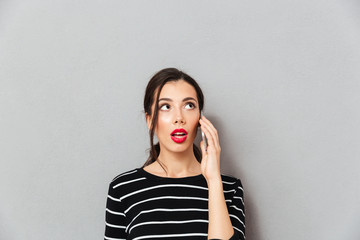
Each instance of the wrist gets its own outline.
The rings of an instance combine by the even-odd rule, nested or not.
[[[207,183],[209,187],[212,186],[222,186],[222,179],[220,175],[219,176],[211,177],[213,178],[209,178],[205,179],[207,180]]]

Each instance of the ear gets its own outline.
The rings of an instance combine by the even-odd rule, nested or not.
[[[150,130],[151,123],[152,119],[151,116],[150,116],[146,113],[145,112],[145,117],[147,124],[148,129]]]

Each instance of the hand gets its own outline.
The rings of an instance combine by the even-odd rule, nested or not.
[[[220,164],[220,155],[221,149],[219,144],[219,140],[217,131],[210,121],[204,117],[203,115],[199,121],[201,125],[201,129],[204,133],[207,139],[208,144],[206,152],[204,146],[204,141],[201,141],[200,145],[202,152],[201,170],[203,175],[207,181],[212,180],[216,180],[221,179]]]

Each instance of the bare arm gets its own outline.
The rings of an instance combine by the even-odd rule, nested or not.
[[[223,187],[220,175],[219,178],[208,181],[209,197],[209,216],[208,235],[208,239],[229,239],[233,236],[234,232],[227,208],[223,191]]]
[[[209,216],[208,235],[208,239],[217,239],[228,240],[235,234],[234,231],[227,207],[223,190],[222,180],[220,170],[220,157],[221,147],[220,147],[218,134],[216,129],[207,118],[203,115],[199,121],[201,125],[201,129],[205,134],[207,139],[208,145],[207,151],[205,151],[203,140],[200,144],[202,152],[201,170],[208,184],[208,204]]]

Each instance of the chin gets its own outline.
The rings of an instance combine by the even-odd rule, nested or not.
[[[176,143],[176,146],[169,148],[172,149],[173,152],[184,152],[191,148],[192,146],[192,142],[191,144],[187,143],[180,144]]]
[[[187,151],[191,146],[192,145],[184,144],[178,144],[173,142],[168,145],[165,145],[164,148],[165,148],[170,152],[179,153]],[[171,145],[173,144],[177,144],[175,146]]]

